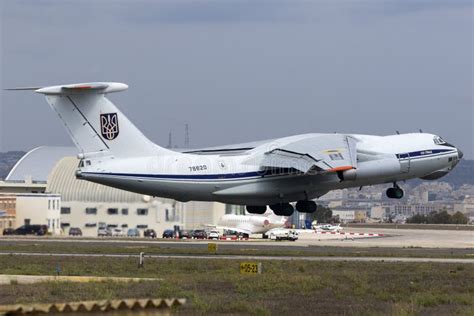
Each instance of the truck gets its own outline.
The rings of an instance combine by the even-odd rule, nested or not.
[[[272,240],[276,240],[278,241],[283,240],[296,241],[298,238],[298,233],[296,230],[290,229],[285,229],[277,228],[271,230],[264,234],[266,235]]]

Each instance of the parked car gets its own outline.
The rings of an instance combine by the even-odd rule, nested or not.
[[[3,235],[13,235],[14,233],[14,229],[12,228],[5,228],[3,231]]]
[[[128,228],[127,235],[129,237],[140,237],[140,231],[136,228],[130,228],[129,230]]]
[[[112,231],[112,236],[117,237],[121,237],[125,236],[125,235],[124,231],[120,228],[116,227],[118,228],[113,228]]]
[[[192,234],[189,231],[185,230],[180,230],[178,233],[179,238],[182,239],[190,239],[192,238]]]
[[[82,232],[80,228],[76,227],[71,227],[69,230],[69,236],[82,236]]]
[[[208,239],[218,240],[220,236],[220,233],[218,231],[214,230],[210,231],[207,237],[208,237]]]
[[[205,231],[203,230],[194,230],[192,234],[192,237],[195,239],[207,239],[207,235]]]
[[[144,237],[151,238],[157,238],[157,232],[156,234],[155,230],[151,229],[146,229],[144,232]]]
[[[109,228],[105,227],[100,227],[98,230],[98,234],[97,232],[98,237],[103,237],[112,236],[112,232]]]
[[[174,238],[175,234],[174,230],[170,229],[167,229],[163,232],[162,237],[163,238]]]
[[[24,225],[14,230],[13,235],[33,235],[42,236],[46,234],[49,228],[45,225]]]

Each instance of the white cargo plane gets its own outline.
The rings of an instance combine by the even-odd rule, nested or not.
[[[272,214],[256,215],[244,215],[226,214],[221,217],[216,227],[218,229],[235,231],[240,233],[244,233],[249,235],[254,234],[261,234],[265,233],[270,230],[276,228],[280,228],[284,226],[287,221],[287,218],[282,216],[276,216]]]
[[[125,84],[109,82],[96,82],[35,88],[20,88],[15,90],[33,90],[46,96],[47,101],[58,115],[78,149],[80,162],[76,174],[77,178],[143,194],[175,199],[181,201],[217,201],[225,203],[245,205],[249,213],[263,214],[268,204],[276,215],[289,216],[295,210],[290,202],[296,202],[296,209],[301,212],[313,212],[317,209],[314,200],[331,190],[385,183],[394,184],[386,193],[389,198],[403,198],[403,191],[397,183],[411,178],[437,179],[451,171],[462,157],[462,152],[436,135],[423,133],[382,136],[343,134],[305,134],[264,141],[181,152],[177,152],[157,146],[144,136],[106,96],[110,93],[122,91],[129,87]]]

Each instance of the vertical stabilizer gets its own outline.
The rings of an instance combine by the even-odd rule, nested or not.
[[[67,131],[80,152],[85,155],[100,153],[109,154],[120,157],[125,157],[149,155],[158,155],[169,151],[156,145],[143,135],[113,103],[106,97],[107,93],[122,91],[128,88],[126,84],[105,82],[55,86],[42,88],[35,91],[46,96],[47,101],[63,122]]]

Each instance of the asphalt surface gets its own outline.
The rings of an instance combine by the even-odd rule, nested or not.
[[[304,238],[295,242],[289,241],[275,241],[256,239],[237,241],[190,240],[143,239],[106,238],[78,238],[74,237],[70,238],[34,237],[23,237],[9,236],[7,237],[0,237],[0,247],[3,245],[12,245],[25,246],[39,244],[48,244],[52,245],[59,244],[75,245],[100,246],[110,246],[127,249],[139,248],[141,246],[166,248],[187,249],[206,249],[209,242],[219,243],[219,249],[252,249],[261,250],[276,249],[280,250],[305,251],[312,248],[316,249],[319,248],[316,239],[312,242],[307,242]],[[354,246],[349,243],[345,246]],[[383,238],[381,237],[370,237],[373,238]]]
[[[346,234],[316,234],[310,230],[306,233],[299,233],[299,239],[295,242],[278,242],[259,239],[247,241],[223,241],[219,243],[228,247],[245,247],[258,248],[263,247],[268,249],[269,246],[283,248],[288,247],[294,250],[306,247],[317,246],[366,247],[413,248],[474,249],[474,231],[458,230],[443,230],[376,228],[348,228],[343,231]],[[176,241],[137,239],[113,238],[91,238],[43,237],[42,238],[28,237],[5,236],[0,238],[0,245],[5,242],[22,244],[26,241],[49,242],[66,242],[96,244],[112,243],[116,245],[145,245],[155,244],[160,246],[164,246],[168,243],[173,245],[173,247],[202,247],[209,241],[184,240]],[[352,236],[347,233],[363,233],[382,234],[384,237],[372,236]]]
[[[430,262],[435,263],[463,263],[474,264],[474,259],[440,258],[417,258],[395,257],[334,257],[336,256],[318,257],[290,256],[282,256],[228,255],[155,255],[145,255],[145,258],[176,259],[196,259],[219,260],[259,260],[263,261],[270,260],[293,261],[294,260],[317,261],[336,261],[359,262],[391,262],[424,263]],[[138,255],[120,254],[104,254],[52,253],[18,252],[1,252],[0,255],[31,256],[70,257],[86,257],[129,258],[138,258]]]

